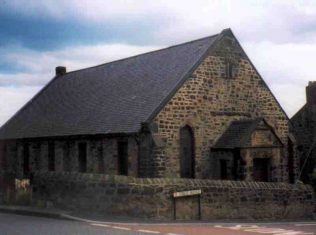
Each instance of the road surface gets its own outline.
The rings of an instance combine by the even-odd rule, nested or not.
[[[53,219],[47,218],[10,214],[0,213],[0,235],[68,235],[70,234],[87,235],[111,234],[116,235],[144,235],[157,234],[180,235],[191,235],[195,234],[202,235],[258,235],[266,234],[285,235],[316,235],[316,222],[278,223],[269,224],[263,223],[242,224],[232,223],[227,224],[215,223],[200,223],[154,224],[143,224],[111,223],[89,222]]]

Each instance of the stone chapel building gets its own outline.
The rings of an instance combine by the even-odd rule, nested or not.
[[[230,29],[226,29],[218,34],[163,49],[76,71],[67,72],[65,67],[56,67],[56,76],[0,129],[0,174],[12,174],[17,178],[28,178],[35,172],[70,172],[97,173],[111,175],[125,175],[136,177],[215,179],[232,180],[282,182],[294,183],[298,173],[298,161],[295,148],[296,142],[289,130],[289,119],[280,105],[242,48]]]

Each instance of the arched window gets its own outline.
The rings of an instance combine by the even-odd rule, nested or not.
[[[195,156],[194,137],[193,132],[191,128],[187,125],[180,129],[180,176],[183,178],[194,178],[195,176]]]

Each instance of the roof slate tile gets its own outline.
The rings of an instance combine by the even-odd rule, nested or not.
[[[190,70],[206,52],[216,39],[218,35],[208,37],[160,50],[112,62],[89,68],[71,72],[55,78],[6,123],[0,128],[0,139],[11,139],[79,135],[125,133],[134,133],[139,131],[142,122],[146,121],[183,79]]]

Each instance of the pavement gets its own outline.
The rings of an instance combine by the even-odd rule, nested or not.
[[[304,221],[280,221],[276,222],[244,221],[170,221],[146,220],[124,217],[103,217],[95,215],[91,216],[76,213],[53,209],[44,209],[28,207],[14,206],[0,206],[0,234],[11,234],[9,235],[22,234],[24,235],[31,234],[117,234],[121,235],[138,234],[157,234],[180,235],[186,235],[197,234],[202,235],[206,234],[223,235],[230,235],[234,234],[238,235],[265,234],[288,235],[316,235],[316,220]]]
[[[275,223],[275,220],[231,220],[233,219],[225,220],[183,220],[167,220],[151,219],[130,217],[116,216],[111,215],[109,216],[90,213],[92,212],[87,213],[80,211],[69,211],[52,208],[42,208],[27,206],[0,205],[0,212],[5,213],[43,217],[50,218],[70,220],[74,220],[84,222],[116,223],[133,224],[160,224],[158,223],[168,224],[169,223],[174,224],[178,223],[182,224],[193,223],[217,223],[252,223],[256,222],[267,223]],[[296,220],[296,222],[316,222],[316,216],[314,219],[310,219]],[[285,223],[289,222],[290,224],[293,220],[285,220],[279,220],[279,222]]]
[[[24,215],[35,216],[48,218],[63,219],[67,219],[67,218],[63,216],[69,214],[69,212],[55,209],[51,208],[38,208],[26,206],[12,206],[0,205],[0,212],[5,213],[15,214]]]

